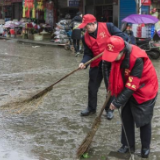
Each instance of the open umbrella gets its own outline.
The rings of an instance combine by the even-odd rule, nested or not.
[[[136,14],[132,14],[128,16],[121,21],[124,22],[136,24],[143,24],[141,23],[148,24],[154,24],[159,21],[156,17],[149,15],[142,15]]]

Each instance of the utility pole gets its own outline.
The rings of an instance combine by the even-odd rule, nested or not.
[[[136,0],[137,12],[137,14],[141,14],[141,4],[142,6],[141,0]]]

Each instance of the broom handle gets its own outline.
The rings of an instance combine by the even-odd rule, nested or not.
[[[79,66],[78,68],[74,70],[60,79],[56,82],[52,84],[46,88],[42,91],[32,97],[31,99],[36,99],[38,97],[40,96],[38,95],[42,95],[48,91],[52,90],[53,86],[57,84],[58,83],[72,74],[81,69]],[[99,54],[90,60],[83,64],[86,66],[95,60],[103,55],[103,52]]]
[[[97,117],[100,118],[101,117],[104,110],[107,104],[108,103],[111,96],[111,92],[109,90],[108,95],[106,99],[104,104],[103,105],[103,106],[100,111]]]

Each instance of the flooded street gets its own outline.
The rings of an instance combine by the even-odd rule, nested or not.
[[[0,160],[76,160],[76,150],[90,129],[95,118],[95,115],[87,117],[81,117],[80,112],[87,107],[88,75],[88,69],[82,71],[78,71],[54,86],[52,90],[45,95],[39,105],[33,106],[27,110],[20,110],[20,108],[14,112],[15,108],[0,108]],[[13,41],[0,40],[0,100],[0,105],[6,102],[17,100],[24,96],[34,95],[35,92],[42,90],[55,82],[77,68],[82,56],[76,58],[71,51],[67,51],[62,47],[36,46],[16,43]],[[116,109],[113,121],[108,121],[103,114],[101,124],[90,147],[88,160],[115,160],[119,158],[106,156],[112,151],[117,151],[121,145],[120,141],[121,127],[121,121],[117,110]],[[159,95],[155,107],[153,121],[152,139],[151,146],[151,152],[149,160],[160,160],[160,101]],[[98,109],[97,114],[103,105],[106,95],[105,85],[103,81],[98,94]],[[137,154],[140,152],[141,146],[138,129],[136,129],[136,149],[135,160],[142,160]],[[158,73],[159,83],[160,81],[160,59],[152,61]]]

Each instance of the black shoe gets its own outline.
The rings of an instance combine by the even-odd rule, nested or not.
[[[87,116],[91,114],[95,114],[97,112],[94,110],[89,110],[88,108],[82,111],[81,112],[81,116]]]
[[[108,110],[106,113],[106,117],[109,121],[110,120],[114,117],[113,112],[113,110]]]
[[[148,158],[150,151],[150,149],[146,148],[142,148],[141,151],[141,157],[144,158]]]
[[[128,153],[129,151],[129,147],[124,145],[122,145],[120,149],[119,148],[118,152],[123,153]],[[131,154],[132,153],[136,152],[135,151],[135,147],[130,147]]]

